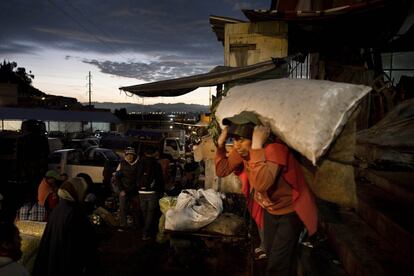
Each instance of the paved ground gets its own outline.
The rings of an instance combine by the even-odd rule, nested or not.
[[[246,237],[244,241],[224,240],[220,237],[213,237],[171,234],[171,239],[164,243],[160,244],[153,240],[147,241],[142,241],[140,228],[127,228],[120,232],[117,227],[112,227],[105,225],[96,228],[101,238],[100,250],[103,269],[106,276],[120,276],[137,275],[137,273],[146,273],[143,275],[149,275],[154,273],[163,272],[185,275],[197,273],[197,275],[252,275],[252,264],[250,256],[251,248],[250,239]],[[242,215],[240,204],[241,199],[240,195],[234,196],[227,195],[232,199],[230,202],[225,201],[225,209],[232,211],[237,210]],[[256,234],[252,239],[258,244]]]
[[[252,237],[242,241],[226,241],[220,238],[202,237],[191,235],[173,235],[171,240],[161,245],[153,240],[142,242],[140,230],[128,228],[121,232],[116,228],[102,227],[99,231],[101,239],[100,253],[105,276],[153,275],[157,273],[169,273],[183,275],[224,275],[229,276],[233,275],[242,276],[246,275],[257,276],[265,275],[266,259],[254,261],[251,252],[253,251],[250,240],[257,246],[258,242],[257,232],[253,231]],[[312,247],[300,245],[299,269],[298,276],[346,276],[345,272],[323,235],[316,235],[312,242]]]
[[[228,276],[235,275],[239,276],[245,275],[258,276],[265,275],[266,259],[254,261],[252,252],[259,243],[257,231],[251,230],[251,235],[243,240],[226,240],[221,237],[199,236],[173,233],[171,239],[161,245],[153,240],[142,242],[140,229],[128,228],[121,231],[116,227],[103,226],[97,228],[101,240],[100,247],[100,255],[105,276],[153,275],[155,273],[168,273],[184,275],[224,275]],[[341,266],[323,234],[317,234],[311,241],[311,247],[300,245],[299,271],[298,276],[332,276],[345,275]],[[225,208],[243,217],[242,208],[233,206],[240,206],[239,197],[234,197],[230,202],[226,201]]]
[[[136,275],[139,273],[146,273],[143,275],[149,275],[155,273],[169,273],[185,275],[197,273],[197,275],[251,275],[251,263],[249,263],[248,253],[250,249],[249,244],[244,242],[223,242],[221,239],[193,237],[175,237],[169,242],[162,244],[152,241],[141,241],[140,230],[128,229],[119,233],[116,228],[101,229],[102,242],[100,248],[101,258],[105,275],[110,276],[121,276]]]

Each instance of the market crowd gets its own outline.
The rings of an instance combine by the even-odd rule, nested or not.
[[[262,125],[254,113],[245,111],[222,121],[224,126],[218,139],[215,160],[215,168],[217,176],[222,177],[235,173],[240,179],[250,215],[254,219],[260,238],[260,245],[254,250],[258,258],[267,260],[266,275],[295,275],[299,239],[305,234],[309,236],[317,231],[317,210],[313,196],[305,180],[298,162],[289,148],[279,139],[273,135],[268,127]],[[32,275],[97,275],[102,274],[98,251],[98,242],[89,215],[96,205],[97,199],[91,192],[90,183],[80,177],[68,179],[54,171],[48,171],[40,183],[36,201],[29,201],[20,208],[16,219],[24,220],[29,219],[47,221],[33,268]],[[159,215],[159,200],[166,192],[184,188],[193,188],[194,170],[190,160],[181,173],[183,178],[177,183],[171,172],[170,160],[161,154],[154,148],[150,146],[145,149],[143,156],[138,156],[133,148],[127,148],[124,153],[124,157],[115,171],[111,173],[110,185],[119,207],[119,224],[118,231],[122,232],[129,227],[140,227],[143,241],[154,239],[156,234]],[[5,271],[10,275],[29,275],[26,269],[17,262],[21,256],[19,232],[12,220],[0,222],[0,275]],[[231,138],[232,146],[230,151],[226,151],[226,144]]]

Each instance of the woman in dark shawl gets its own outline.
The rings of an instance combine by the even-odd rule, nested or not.
[[[58,206],[52,212],[41,240],[32,276],[73,275],[97,275],[99,270],[98,261],[97,242],[93,227],[88,219],[83,203],[84,198],[88,187],[86,182],[81,178],[73,178],[64,182],[58,191],[58,195],[60,199]]]

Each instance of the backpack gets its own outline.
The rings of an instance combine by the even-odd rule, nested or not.
[[[138,164],[137,173],[137,179],[138,189],[141,191],[156,191],[156,171],[157,165],[159,165],[156,159],[150,158],[145,158],[141,160],[142,161]]]

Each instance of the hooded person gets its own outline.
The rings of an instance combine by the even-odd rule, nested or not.
[[[63,183],[57,193],[60,199],[60,202],[51,215],[44,231],[40,244],[32,275],[97,275],[99,268],[96,235],[92,226],[86,214],[83,202],[88,188],[88,186],[84,179],[78,177],[67,180]]]
[[[252,205],[252,216],[260,228],[260,208],[255,211],[254,206],[258,204],[262,207],[264,245],[268,259],[266,271],[266,275],[295,275],[296,265],[297,244],[302,231],[305,226],[310,236],[316,232],[317,224],[317,211],[313,196],[305,180],[298,162],[287,146],[279,140],[271,135],[268,127],[262,125],[254,112],[245,111],[232,117],[223,119],[224,128],[218,139],[218,146],[215,161],[217,175],[222,177],[234,172],[239,176],[243,184],[242,188],[244,193],[251,195],[255,199],[249,198],[248,206]],[[227,156],[226,152],[225,143],[229,136],[233,141],[233,148]]]

